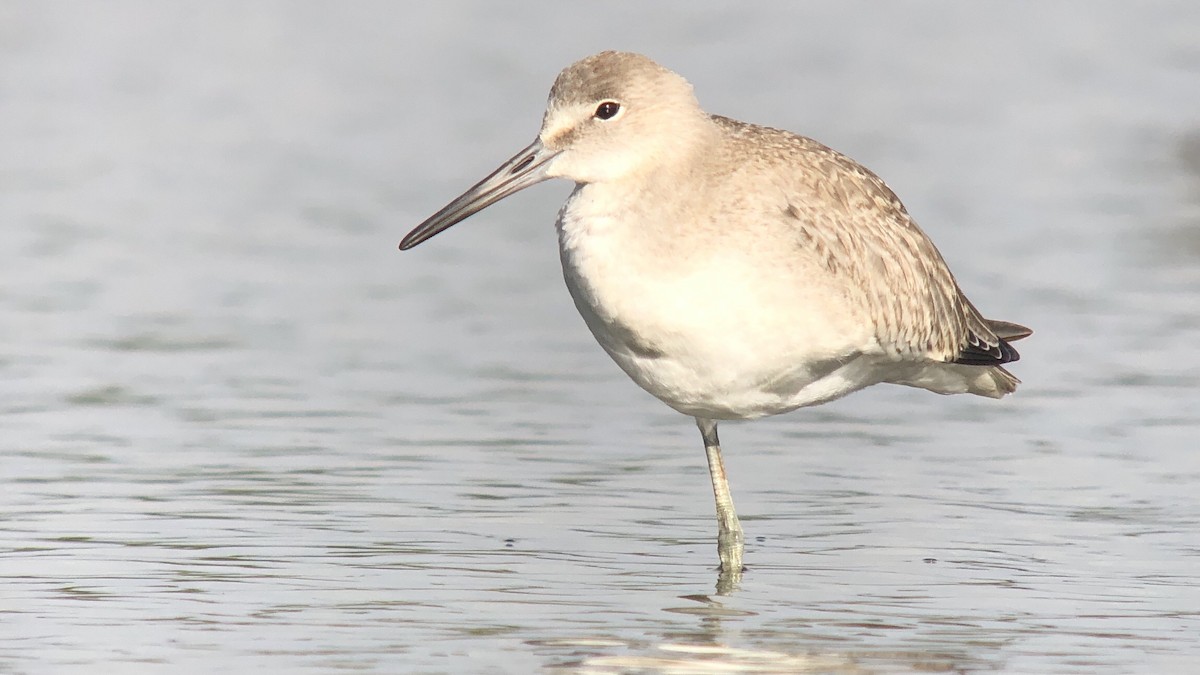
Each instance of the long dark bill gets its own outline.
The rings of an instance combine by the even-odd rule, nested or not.
[[[401,251],[414,247],[457,223],[516,192],[547,179],[545,174],[550,162],[558,153],[544,148],[539,138],[522,150],[485,178],[415,228],[403,238],[399,245]]]

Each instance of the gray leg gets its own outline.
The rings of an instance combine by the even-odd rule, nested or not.
[[[696,417],[697,424],[702,434],[705,445],[707,458],[715,499],[718,524],[718,550],[722,572],[740,575],[743,568],[744,534],[735,511],[726,476],[720,449],[716,421]]]

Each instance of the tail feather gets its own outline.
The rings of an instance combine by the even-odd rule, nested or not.
[[[1020,381],[1002,366],[977,366],[948,363],[929,363],[902,374],[898,373],[888,380],[893,383],[925,389],[940,394],[959,394],[968,393],[998,399],[1016,390]]]
[[[995,366],[984,369],[985,375],[976,378],[977,388],[970,389],[969,393],[996,398],[1000,398],[1015,391],[1021,381],[1004,368],[999,366]],[[986,382],[986,378],[990,378],[990,382]]]
[[[1019,354],[1008,343],[1030,336],[1033,330],[1019,324],[1000,320],[981,319],[992,336],[983,336],[980,331],[971,332],[971,342],[954,361],[913,363],[895,370],[886,381],[897,384],[925,389],[940,394],[956,394],[967,393],[998,399],[1016,390],[1021,381],[999,364],[1019,360]]]
[[[1032,329],[1012,322],[997,320],[985,319],[986,323],[996,336],[1004,340],[1012,342],[1028,337],[1033,333]]]

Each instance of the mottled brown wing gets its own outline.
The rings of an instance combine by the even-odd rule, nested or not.
[[[919,355],[936,360],[975,365],[997,365],[1018,359],[1018,354],[993,327],[1001,324],[1014,340],[1026,328],[1012,324],[986,321],[963,294],[939,251],[910,217],[902,203],[880,178],[851,159],[811,139],[783,131],[717,118],[717,122],[759,147],[773,147],[781,165],[777,175],[787,200],[782,216],[793,221],[799,245],[822,261],[829,273],[844,276],[852,296],[866,308],[874,326],[876,338],[884,351],[897,355]]]

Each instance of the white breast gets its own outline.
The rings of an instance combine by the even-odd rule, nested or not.
[[[673,226],[632,221],[624,204],[608,199],[601,185],[578,187],[560,213],[557,225],[565,281],[580,313],[600,344],[626,373],[647,391],[684,414],[715,419],[753,418],[829,400],[877,381],[857,356],[871,340],[830,298],[830,288],[795,277],[805,268],[788,263],[784,252],[776,266],[760,249],[751,257],[742,237],[710,236],[672,236]]]

